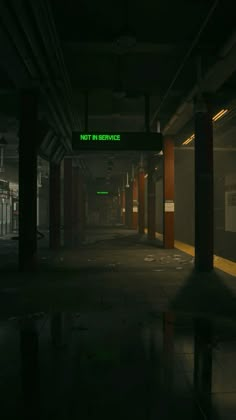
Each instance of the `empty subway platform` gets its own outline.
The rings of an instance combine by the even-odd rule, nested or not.
[[[203,2],[147,1],[144,6],[133,1],[123,2],[61,2],[57,0],[1,0],[0,5],[0,269],[0,387],[2,417],[6,420],[87,419],[172,420],[232,420],[236,418],[236,169],[236,48],[235,21],[231,3],[218,0]]]

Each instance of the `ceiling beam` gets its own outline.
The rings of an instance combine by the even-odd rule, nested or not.
[[[234,33],[231,38],[229,38],[233,40],[230,49],[224,46],[220,52],[219,51],[218,60],[205,75],[202,82],[202,90],[205,92],[210,92],[213,94],[217,92],[236,70],[236,37]],[[172,117],[166,125],[164,129],[164,134],[175,134],[192,118],[193,114],[193,99],[199,90],[196,84],[189,93],[187,97],[182,102]],[[229,45],[230,41],[229,39],[225,46]],[[225,57],[224,54],[228,54]]]
[[[132,47],[128,47],[125,49],[125,53],[136,54],[146,54],[153,55],[151,54],[167,55],[171,54],[173,57],[182,56],[190,44],[187,42],[163,43],[140,42],[136,42]],[[115,42],[67,42],[63,41],[62,44],[63,51],[77,54],[92,55],[90,54],[98,55],[109,54],[107,55],[116,54],[120,54],[121,52],[117,43]],[[201,45],[202,51],[208,52],[214,50],[215,46],[212,44]]]

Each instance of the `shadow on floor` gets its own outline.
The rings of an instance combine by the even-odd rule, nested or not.
[[[223,275],[217,270],[210,273],[197,273],[194,269],[191,274],[186,279],[172,300],[170,306],[172,310],[190,312],[206,313],[213,312],[217,315],[221,316],[223,314],[228,317],[236,317],[236,298],[232,291],[224,284]]]

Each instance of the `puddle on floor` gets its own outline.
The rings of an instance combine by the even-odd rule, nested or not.
[[[42,312],[29,313],[22,316],[14,315],[0,322],[1,351],[0,366],[0,388],[2,399],[1,410],[3,419],[79,419],[151,419],[175,419],[190,420],[203,419],[226,420],[236,418],[236,322],[232,321],[173,312],[117,310],[111,307],[109,313],[105,311],[90,312],[86,311],[46,313]]]

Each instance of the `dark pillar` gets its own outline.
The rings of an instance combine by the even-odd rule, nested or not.
[[[73,228],[73,245],[78,247],[80,239],[79,230],[79,182],[79,167],[73,167],[73,204],[72,208],[73,214],[73,224],[72,222]]]
[[[60,189],[61,185],[60,170],[60,165],[53,164],[55,163],[50,163],[50,168],[49,191],[49,243],[51,249],[55,250],[60,248],[61,228],[61,208]]]
[[[38,335],[34,325],[31,320],[26,320],[22,322],[20,333],[20,344],[21,366],[21,377],[22,391],[23,413],[23,418],[27,420],[36,419],[40,419],[40,382],[39,359],[38,339]]]
[[[19,271],[30,271],[36,269],[37,245],[37,149],[38,145],[37,140],[37,125],[38,103],[38,95],[36,91],[32,90],[23,90],[20,96],[20,119],[19,142]]]
[[[122,192],[120,188],[118,193],[117,208],[117,221],[119,224],[122,223]]]
[[[64,159],[64,246],[68,248],[72,248],[73,246],[73,190],[73,173],[72,158],[66,158],[68,159]]]
[[[130,186],[128,187],[126,187],[125,198],[125,223],[128,228],[132,228],[132,223],[133,205],[133,199],[132,194],[133,190],[132,186],[132,182],[130,182]]]
[[[163,218],[163,240],[164,248],[174,248],[174,141],[172,137],[164,137],[164,160],[163,189],[164,187],[163,194],[164,211]]]
[[[213,233],[214,226],[213,195],[213,136],[212,115],[208,100],[204,99],[204,103],[201,104],[198,102],[195,107],[195,268],[199,271],[211,271],[213,268],[213,250],[214,246]]]
[[[151,153],[149,153],[148,160],[148,183],[147,187],[148,189],[147,194],[148,192],[147,212],[148,220],[147,218],[148,228],[148,239],[151,240],[155,240],[156,224],[156,219],[155,214],[156,210],[155,201],[155,182],[153,179],[154,170],[153,163],[153,159]]]
[[[86,238],[86,211],[87,195],[86,188],[83,175],[81,173],[80,180],[80,186],[79,205],[79,214],[81,214],[80,223],[80,233],[81,241],[83,242]]]
[[[74,241],[75,245],[78,245],[85,240],[85,215],[86,199],[83,178],[81,171],[79,167],[74,167],[74,202],[73,206],[74,210]]]
[[[205,319],[196,319],[194,322],[194,389],[197,400],[202,410],[205,414],[207,418],[211,418],[211,402],[212,380],[212,329],[211,325],[209,321]]]
[[[138,224],[139,234],[144,234],[145,224],[145,196],[144,192],[145,186],[144,170],[141,168],[138,175]]]

